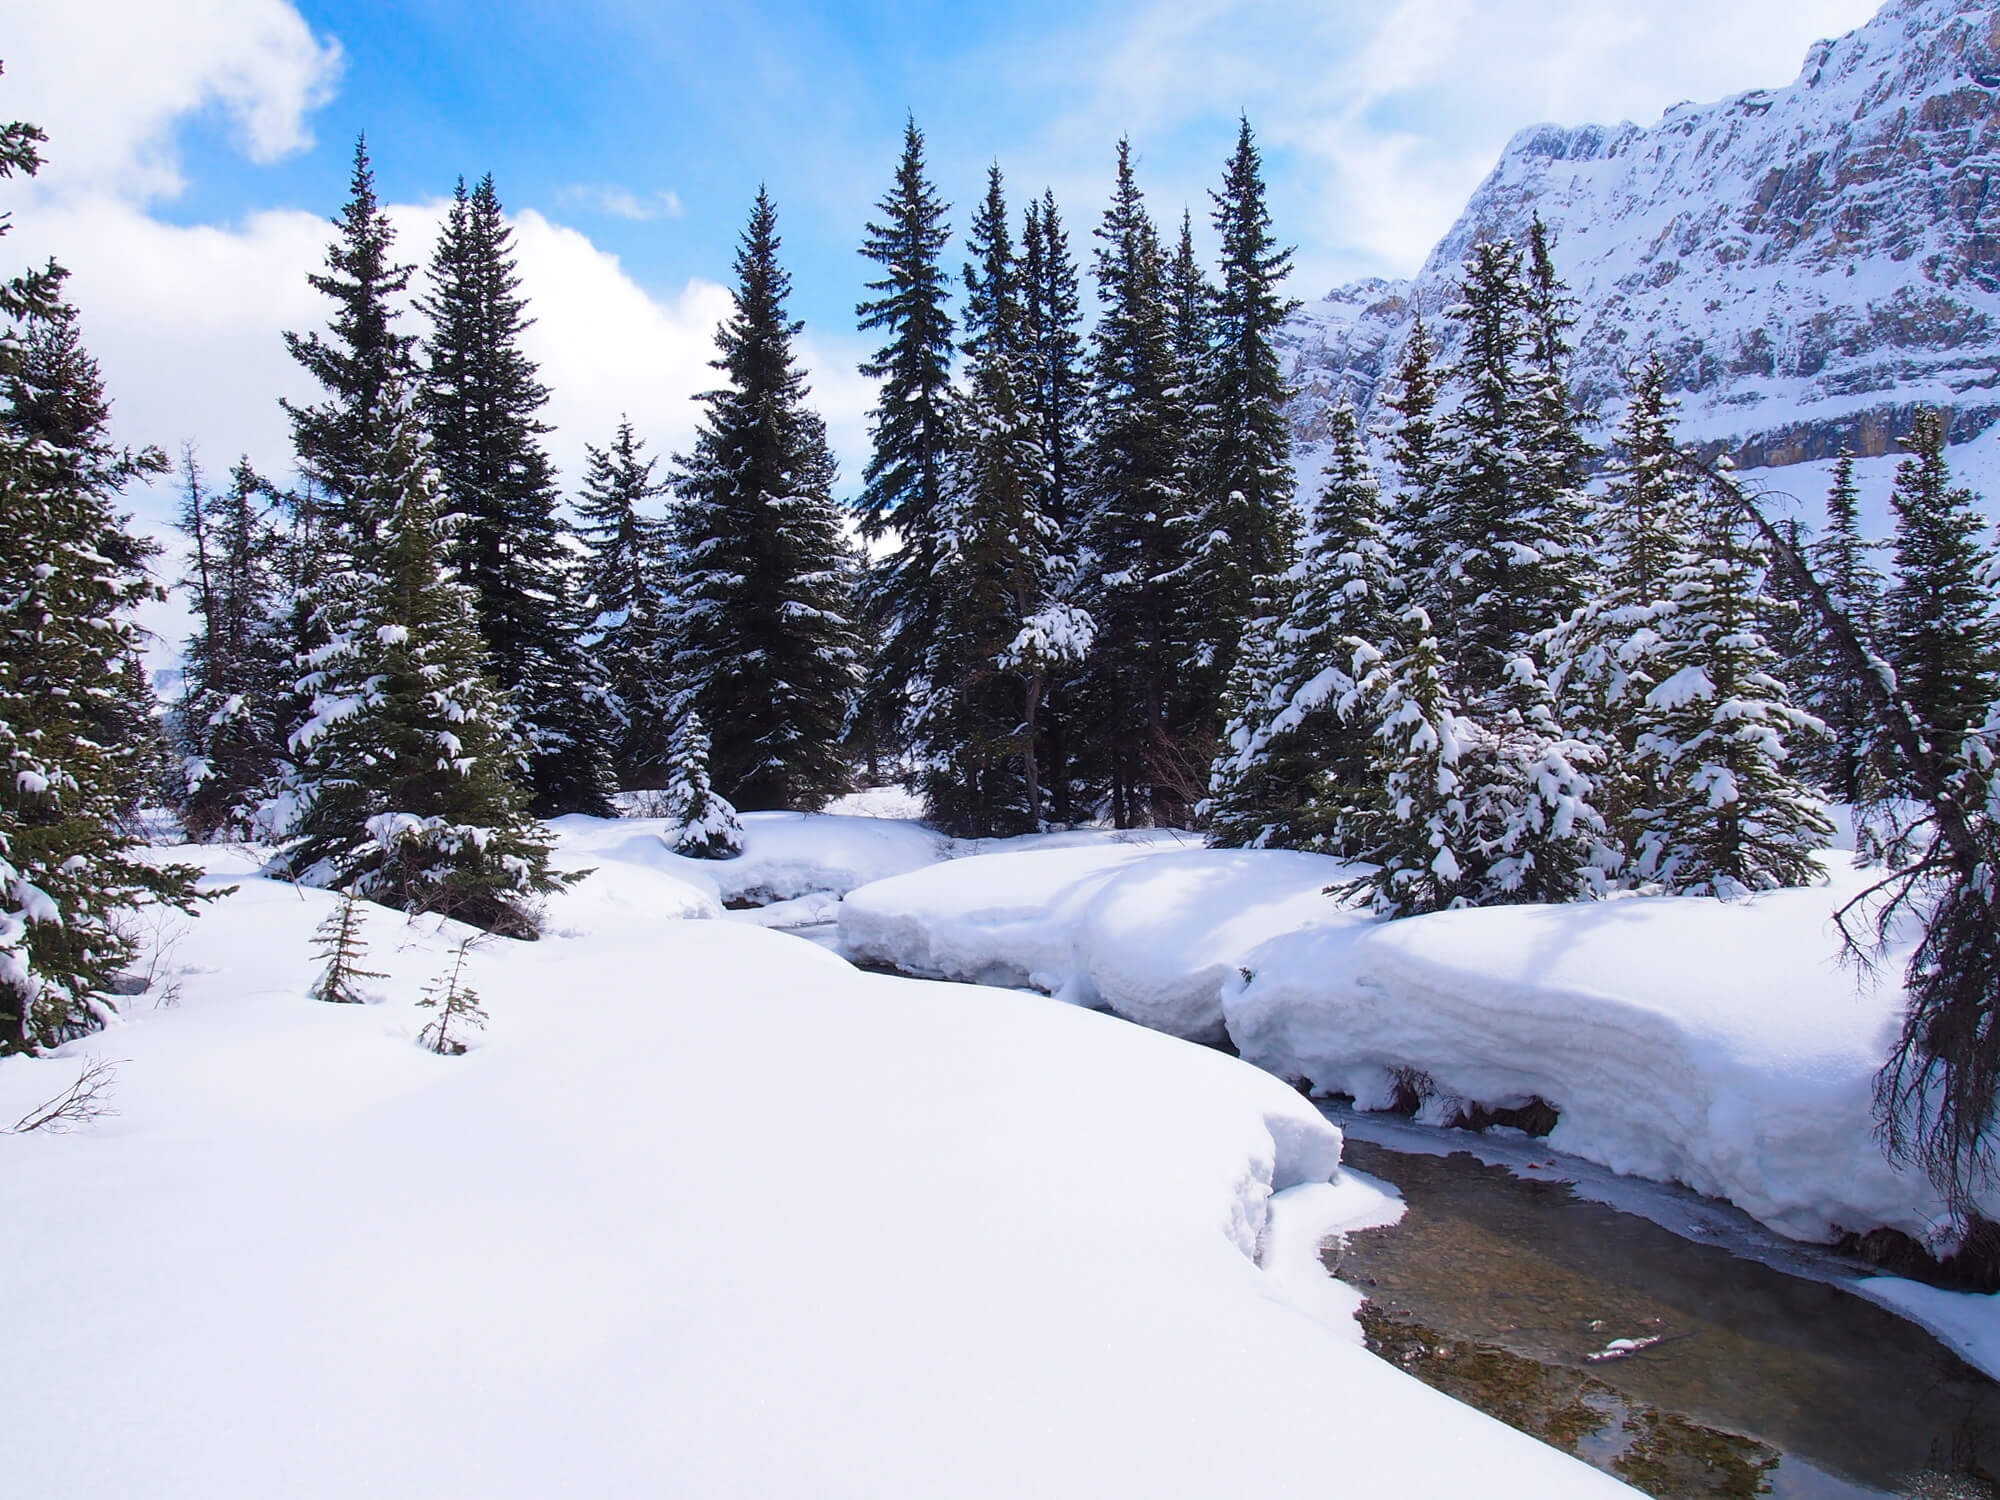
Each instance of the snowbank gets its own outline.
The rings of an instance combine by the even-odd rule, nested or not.
[[[732,860],[687,859],[666,849],[663,869],[721,903],[771,904],[824,892],[838,897],[860,885],[925,867],[951,855],[949,839],[915,821],[867,814],[846,815],[787,812],[740,813],[744,834],[744,852]],[[643,836],[658,843],[670,824],[658,819],[630,818],[611,822],[575,817],[557,820],[566,841],[592,847],[599,838],[611,838],[622,848],[628,838]]]
[[[1447,1124],[1461,1100],[1512,1107],[1539,1096],[1562,1113],[1550,1145],[1623,1173],[1672,1181],[1730,1200],[1779,1232],[1810,1241],[1885,1225],[1934,1242],[1943,1208],[1922,1176],[1890,1167],[1872,1133],[1871,1083],[1895,1036],[1902,996],[1892,980],[1874,988],[1841,966],[1832,915],[1868,878],[1841,859],[1829,885],[1732,904],[1704,898],[1634,899],[1587,905],[1489,909],[1275,938],[1246,960],[1253,976],[1225,998],[1230,1034],[1248,1061],[1376,1108],[1388,1104],[1399,1068],[1419,1071],[1428,1080],[1427,1116]]]
[[[13,1299],[0,1403],[27,1442],[8,1457],[9,1492],[235,1499],[356,1495],[1045,1496],[1282,1494],[1326,1473],[1361,1492],[1613,1495],[1615,1482],[1428,1389],[1362,1350],[1333,1290],[1300,1274],[1327,1228],[1394,1212],[1366,1183],[1337,1172],[1338,1134],[1282,1083],[1231,1059],[1041,997],[865,975],[813,946],[736,921],[662,921],[708,909],[618,825],[566,823],[562,859],[598,872],[551,903],[549,939],[476,943],[466,968],[492,1019],[467,1056],[441,1059],[416,1047],[418,986],[441,969],[462,929],[369,909],[365,928],[382,1003],[344,1008],[310,1002],[307,940],[332,898],[253,877],[167,938],[157,977],[180,995],[52,1058],[0,1062],[0,1120],[63,1088],[87,1054],[120,1059],[113,1116],[72,1134],[0,1137],[0,1206]]]
[[[1101,840],[1078,847],[1046,846],[978,856],[853,891],[840,908],[842,948],[859,960],[885,964],[908,974],[1035,988],[1082,1005],[1100,1005],[1129,1020],[1191,1040],[1218,1042],[1224,1039],[1222,992],[1250,951],[1274,934],[1363,921],[1323,896],[1324,887],[1352,872],[1340,862],[1309,854],[1193,849],[1158,842],[1108,843]]]

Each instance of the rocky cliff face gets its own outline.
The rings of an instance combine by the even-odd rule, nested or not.
[[[1296,409],[1302,438],[1313,439],[1327,403],[1343,393],[1367,411],[1400,352],[1416,305],[1439,331],[1465,249],[1483,237],[1524,236],[1537,210],[1555,235],[1554,258],[1580,302],[1574,387],[1580,402],[1609,416],[1620,403],[1625,369],[1652,349],[1666,355],[1683,398],[1684,433],[1755,467],[1819,460],[1847,445],[1866,455],[1887,452],[1918,404],[1951,408],[1953,442],[1966,442],[2000,421],[2000,0],[1890,0],[1871,22],[1840,40],[1815,44],[1791,87],[1670,109],[1653,127],[1536,127],[1519,133],[1412,283],[1359,282],[1301,310],[1286,332],[1303,392]]]

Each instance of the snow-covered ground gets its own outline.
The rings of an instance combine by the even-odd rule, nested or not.
[[[1628,1175],[1681,1183],[1736,1204],[1779,1233],[1812,1242],[1886,1225],[1942,1247],[1943,1206],[1922,1174],[1890,1166],[1874,1136],[1870,1086],[1900,1023],[1900,952],[1886,954],[1876,981],[1843,964],[1833,913],[1871,880],[1846,854],[1827,854],[1827,884],[1731,904],[1704,898],[1634,898],[1577,906],[1486,909],[1381,923],[1320,893],[1350,869],[1315,856],[1241,851],[1157,851],[1101,845],[1094,849],[994,853],[852,891],[839,908],[844,951],[906,972],[1029,986],[1192,1038],[1230,1041],[1245,1059],[1281,1077],[1379,1109],[1410,1087],[1425,1095],[1420,1120],[1450,1125],[1470,1103],[1508,1109],[1540,1098],[1561,1112],[1549,1147]],[[1878,1278],[1864,1289],[1931,1326],[1982,1367],[2000,1375],[2000,1303]]]
[[[1337,1165],[1339,1134],[1280,1080],[1224,1056],[1035,995],[868,975],[807,943],[719,916],[713,882],[691,881],[642,824],[562,822],[562,863],[596,872],[552,903],[544,942],[479,941],[466,963],[491,1019],[464,1058],[418,1048],[420,987],[444,968],[462,929],[368,910],[374,1005],[314,1003],[308,940],[333,898],[255,877],[250,857],[202,851],[236,890],[162,935],[153,988],[118,1024],[49,1058],[0,1062],[0,1122],[59,1092],[88,1056],[117,1060],[112,1114],[71,1133],[0,1137],[0,1204],[12,1297],[0,1406],[22,1433],[7,1462],[7,1493],[232,1497],[381,1495],[1040,1496],[1281,1494],[1323,1482],[1367,1492],[1611,1495],[1614,1481],[1424,1387],[1359,1347],[1349,1292],[1318,1273],[1314,1250],[1328,1229],[1392,1217],[1394,1201]]]

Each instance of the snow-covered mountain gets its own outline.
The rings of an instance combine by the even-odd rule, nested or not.
[[[1300,310],[1287,331],[1303,393],[1296,411],[1308,442],[1329,401],[1345,394],[1366,412],[1395,363],[1418,305],[1440,331],[1464,251],[1479,238],[1525,235],[1536,210],[1554,233],[1556,263],[1580,301],[1574,388],[1583,403],[1609,415],[1619,406],[1625,368],[1652,349],[1668,357],[1682,398],[1685,435],[1730,451],[1747,468],[1824,460],[1846,444],[1865,456],[1890,452],[1916,404],[1951,407],[1953,443],[1967,443],[2000,420],[2000,0],[1892,0],[1867,24],[1839,40],[1814,44],[1792,86],[1670,108],[1654,126],[1538,126],[1519,132],[1413,282],[1358,282]]]

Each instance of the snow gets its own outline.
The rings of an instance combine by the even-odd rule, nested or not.
[[[915,821],[899,818],[788,812],[739,813],[744,836],[744,853],[729,860],[697,860],[670,854],[662,868],[720,902],[770,904],[824,892],[839,896],[860,885],[931,865],[951,854],[950,840]],[[667,819],[631,818],[609,825],[621,833],[643,833],[657,841],[671,838],[676,829]],[[595,819],[559,819],[556,825],[586,844],[602,836],[588,827]]]
[[[70,1135],[0,1137],[0,1207],[15,1298],[0,1397],[16,1429],[38,1435],[9,1456],[9,1492],[194,1497],[437,1495],[1191,1496],[1288,1493],[1310,1474],[1367,1492],[1614,1495],[1616,1482],[1424,1387],[1358,1347],[1347,1293],[1309,1267],[1328,1230],[1394,1215],[1389,1195],[1338,1168],[1339,1134],[1284,1084],[1231,1058],[1037,996],[868,975],[808,943],[727,919],[642,823],[563,819],[556,863],[597,873],[550,900],[545,940],[474,942],[465,968],[491,1019],[458,1059],[418,1048],[420,987],[445,967],[464,929],[369,908],[365,928],[382,1004],[314,1004],[308,938],[336,898],[255,877],[255,853],[198,850],[224,894],[162,944],[159,978],[179,996],[47,1058],[0,1062],[0,1119],[12,1120],[68,1085],[87,1056],[118,1060],[114,1115]],[[820,819],[823,869],[855,853],[849,830]],[[804,860],[796,829],[767,860]]]
[[[840,907],[841,945],[852,956],[927,977],[1032,987],[1193,1041],[1223,1040],[1222,992],[1252,948],[1277,933],[1358,921],[1321,894],[1329,883],[1353,874],[1351,867],[1323,856],[1284,852],[1184,849],[1152,843],[1099,842],[1078,847],[1019,849],[977,856],[852,892]]]

